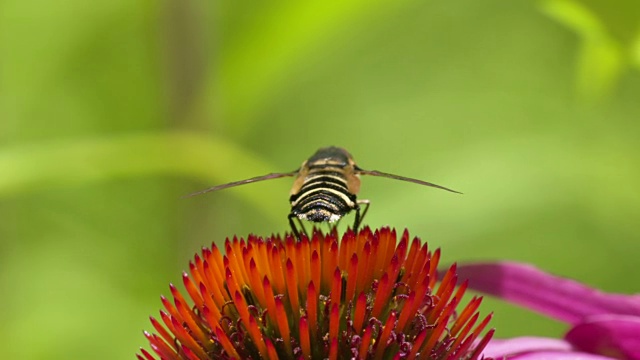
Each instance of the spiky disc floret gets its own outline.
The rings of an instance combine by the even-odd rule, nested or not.
[[[211,249],[205,248],[190,264],[190,275],[183,273],[183,283],[192,302],[187,302],[174,285],[170,286],[173,302],[161,297],[164,308],[160,313],[160,321],[150,318],[156,334],[145,332],[153,352],[162,359],[470,359],[476,359],[493,334],[492,329],[483,337],[479,336],[489,322],[490,315],[480,320],[478,310],[482,298],[474,297],[458,314],[456,310],[467,287],[465,281],[457,287],[456,265],[451,266],[438,283],[437,267],[440,257],[439,249],[432,252],[416,237],[410,242],[406,229],[398,242],[395,230],[384,228],[372,232],[368,227],[356,234],[348,230],[340,241],[335,231],[329,234],[315,232],[310,240],[305,237],[299,242],[290,237],[271,236],[265,239],[250,235],[247,240],[235,238],[224,243],[225,255],[213,244]],[[155,359],[151,352],[142,350],[137,359]]]

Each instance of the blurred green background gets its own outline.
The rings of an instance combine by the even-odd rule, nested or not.
[[[286,232],[290,179],[275,180],[187,199],[180,196],[209,186],[272,172],[291,171],[321,146],[338,145],[349,149],[360,166],[433,181],[466,193],[461,196],[407,183],[378,178],[364,178],[360,197],[373,200],[366,224],[405,228],[443,250],[444,262],[490,259],[521,260],[609,291],[637,293],[640,205],[640,2],[595,0],[513,1],[366,1],[280,2],[173,0],[155,1],[5,0],[0,2],[0,310],[4,359],[128,359],[146,342],[141,329],[151,329],[147,315],[158,315],[160,293],[168,294],[168,282],[181,283],[180,274],[199,247],[235,234]],[[494,310],[498,336],[561,335],[564,326],[517,308],[489,300],[483,311]]]

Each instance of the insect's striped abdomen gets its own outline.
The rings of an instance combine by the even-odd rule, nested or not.
[[[342,164],[325,164],[320,165],[312,164],[308,165],[309,172],[305,176],[303,184],[297,192],[291,195],[290,199],[292,208],[292,214],[301,219],[317,222],[327,221],[332,222],[336,221],[341,217],[352,210],[356,207],[356,195],[350,193],[347,186],[347,181]]]

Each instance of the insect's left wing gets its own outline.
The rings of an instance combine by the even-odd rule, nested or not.
[[[290,177],[295,175],[299,172],[296,170],[291,172],[285,173],[272,173],[265,175],[242,180],[219,185],[215,186],[196,192],[183,196],[183,198],[186,198],[195,196],[214,191],[256,182],[284,177]]]
[[[455,193],[461,194],[463,193],[448,188],[443,186],[428,182],[417,179],[405,177],[393,174],[382,172],[375,170],[364,170],[356,167],[356,174],[377,176],[389,178],[399,180],[410,182],[418,184],[432,187],[444,190]]]

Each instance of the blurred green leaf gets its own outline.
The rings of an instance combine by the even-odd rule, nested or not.
[[[75,186],[92,181],[101,181],[125,177],[146,176],[162,174],[200,179],[203,183],[212,184],[225,182],[244,177],[237,172],[241,163],[243,171],[250,174],[271,172],[273,168],[256,156],[229,142],[218,138],[183,132],[115,136],[109,138],[85,139],[74,141],[61,141],[0,148],[0,168],[5,170],[0,180],[0,196],[4,196],[56,186]],[[264,210],[266,216],[276,218],[274,214],[268,211],[269,201],[278,201],[281,197],[267,193],[260,196],[256,190],[242,192],[237,192],[249,203]]]
[[[576,84],[579,94],[587,100],[598,100],[609,95],[619,79],[625,67],[625,54],[620,43],[612,37],[605,25],[597,15],[578,1],[570,0],[550,0],[542,2],[542,10],[550,17],[567,27],[578,35],[581,41],[581,48],[578,57],[578,62],[576,78]]]
[[[639,30],[635,40],[632,44],[631,49],[631,56],[632,62],[639,70],[640,68],[640,30]]]

